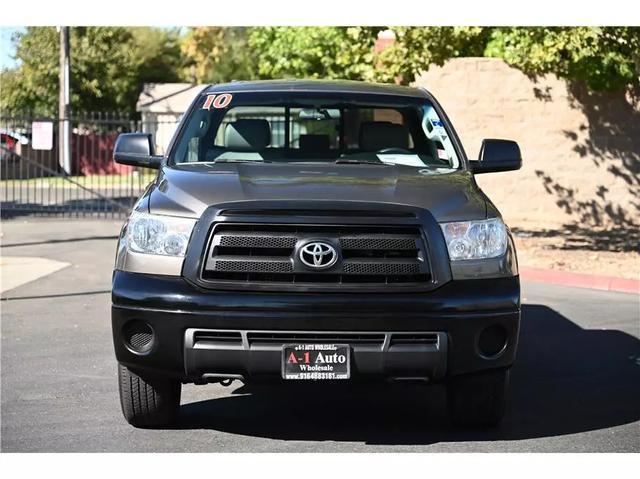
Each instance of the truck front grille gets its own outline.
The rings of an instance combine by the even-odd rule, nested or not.
[[[207,250],[201,277],[204,282],[219,282],[244,285],[289,284],[304,286],[340,284],[359,285],[417,285],[428,282],[431,277],[423,238],[419,228],[411,226],[395,226],[279,225],[220,223],[214,227]],[[322,270],[306,267],[297,260],[300,246],[309,241],[325,241],[335,246],[339,259],[333,267]]]

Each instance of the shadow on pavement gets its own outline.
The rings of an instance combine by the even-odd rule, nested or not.
[[[8,291],[9,296],[4,296],[0,297],[0,301],[13,301],[22,300],[43,299],[64,298],[69,297],[108,294],[112,293],[110,289],[106,290],[101,290],[81,292],[62,293],[56,294],[37,295],[25,296],[10,296],[12,290],[14,289]]]
[[[640,340],[617,330],[585,330],[550,308],[540,305],[524,305],[519,355],[513,370],[507,416],[500,427],[484,431],[462,430],[450,426],[445,413],[445,388],[441,386],[404,386],[384,387],[343,385],[330,387],[293,385],[282,388],[238,388],[228,397],[182,405],[177,429],[211,429],[237,434],[285,440],[312,440],[357,441],[373,444],[427,444],[452,441],[478,441],[517,440],[570,434],[616,426],[637,421],[640,417]]]
[[[92,236],[76,238],[56,239],[52,239],[40,241],[30,242],[15,243],[5,244],[0,244],[0,247],[5,248],[30,246],[50,244],[67,243],[75,243],[83,241],[106,240],[117,240],[119,235],[108,235],[106,236]]]
[[[38,217],[42,216],[53,217],[84,217],[89,218],[94,217],[111,218],[115,219],[125,218],[139,195],[135,194],[123,196],[115,196],[108,198],[96,198],[76,199],[66,198],[60,193],[62,199],[58,200],[56,195],[54,202],[50,204],[43,203],[14,201],[2,201],[2,208],[0,212],[0,219],[5,220],[27,217]],[[41,195],[31,193],[35,196]]]
[[[558,240],[553,244],[546,246],[551,249],[567,250],[627,252],[635,252],[640,241],[640,231],[637,226],[617,226],[613,228],[602,228],[568,224],[561,228],[549,229],[534,229],[530,230],[516,227],[512,229],[516,237],[525,238],[531,237],[536,238],[553,238]]]

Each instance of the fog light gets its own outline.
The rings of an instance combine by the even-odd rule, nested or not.
[[[504,327],[500,325],[493,325],[484,329],[481,333],[478,339],[478,349],[481,355],[488,358],[496,357],[498,355],[505,349],[507,342],[507,333]]]
[[[145,353],[151,350],[154,342],[154,333],[151,327],[146,322],[135,320],[127,323],[123,329],[123,334],[124,340],[128,348],[134,352],[141,354]]]

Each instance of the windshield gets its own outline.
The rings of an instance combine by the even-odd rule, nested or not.
[[[222,162],[290,163],[305,162],[394,165],[418,167],[460,168],[460,162],[444,124],[431,103],[421,98],[365,94],[350,95],[347,102],[344,94],[325,94],[321,96],[307,92],[226,92],[203,95],[193,109],[170,158],[170,163]]]

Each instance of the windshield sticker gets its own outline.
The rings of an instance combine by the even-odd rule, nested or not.
[[[397,155],[391,154],[378,154],[377,156],[380,161],[386,164],[391,164],[411,166],[418,167],[424,167],[425,163],[422,161],[418,155],[398,154]]]
[[[212,107],[216,109],[222,109],[227,107],[231,102],[233,95],[228,93],[222,94],[212,94],[208,95],[202,107],[202,109],[208,110]]]
[[[449,160],[449,156],[445,150],[438,149],[437,151],[438,155],[438,158],[444,160]]]
[[[433,128],[433,133],[438,136],[442,139],[445,140],[447,137],[446,130],[441,120],[431,118],[429,120]]]

